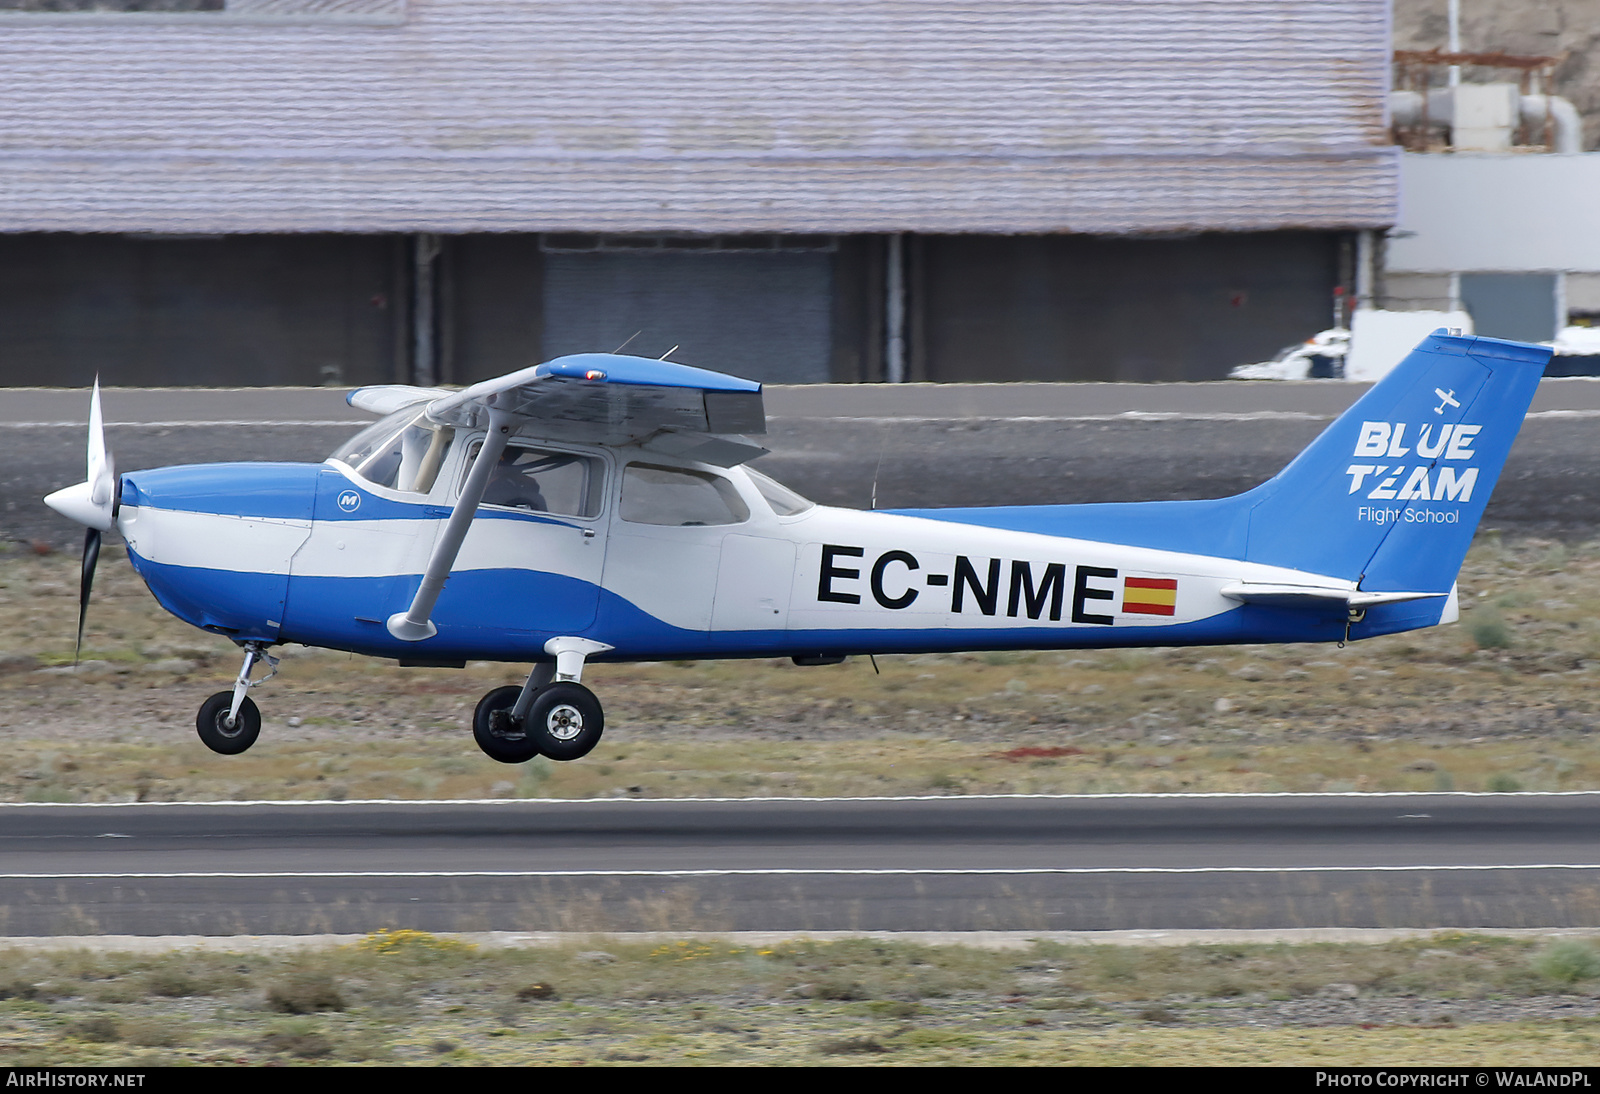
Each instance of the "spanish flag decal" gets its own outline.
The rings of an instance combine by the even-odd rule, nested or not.
[[[1176,579],[1125,577],[1122,611],[1128,614],[1139,614],[1169,616],[1175,615],[1177,583]]]

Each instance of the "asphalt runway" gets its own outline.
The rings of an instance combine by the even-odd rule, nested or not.
[[[0,806],[0,936],[352,933],[393,926],[445,931],[868,931],[1600,927],[1600,794],[1520,795],[1433,794],[784,800]]]
[[[1144,500],[1225,496],[1250,488],[1274,474],[1366,389],[1358,384],[1221,382],[1208,384],[836,385],[768,388],[769,449],[756,466],[824,504],[880,508]],[[371,418],[344,405],[342,389],[147,390],[109,389],[104,394],[108,438],[119,469],[236,459],[318,461]],[[1600,532],[1600,380],[1545,380],[1484,519],[1488,528],[1580,538]],[[0,539],[43,542],[76,551],[82,532],[41,504],[43,494],[83,479],[87,394],[76,390],[14,389],[0,394],[0,429],[9,457],[0,467]]]

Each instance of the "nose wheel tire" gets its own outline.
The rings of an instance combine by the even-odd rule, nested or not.
[[[216,693],[203,704],[198,713],[196,722],[198,735],[204,744],[215,752],[226,755],[236,755],[249,749],[259,737],[262,719],[256,705],[247,695],[242,699],[234,725],[230,728],[226,723],[234,694],[231,690]]]
[[[475,741],[483,752],[496,761],[510,764],[526,762],[541,753],[538,745],[531,735],[512,725],[509,715],[522,690],[519,686],[504,686],[488,692],[478,704],[473,717],[473,730]]]
[[[601,705],[592,692],[580,684],[568,682],[557,682],[547,686],[538,693],[524,723],[524,729],[529,739],[536,742],[538,751],[551,759],[560,761],[575,760],[588,754],[599,742],[603,733],[604,721]]]

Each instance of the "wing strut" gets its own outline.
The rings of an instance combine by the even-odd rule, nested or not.
[[[394,615],[387,620],[387,630],[398,639],[411,643],[433,637],[438,632],[430,617],[483,497],[490,475],[497,465],[512,432],[514,416],[491,408],[489,429],[457,502],[431,555],[418,590],[408,610]]]

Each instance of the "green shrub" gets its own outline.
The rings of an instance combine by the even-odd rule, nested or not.
[[[1574,939],[1564,939],[1553,942],[1537,953],[1532,960],[1534,970],[1546,979],[1562,984],[1570,984],[1600,976],[1600,953],[1589,943]]]
[[[1480,609],[1474,613],[1468,630],[1474,642],[1479,649],[1508,649],[1512,643],[1512,634],[1504,620],[1495,612],[1485,609]]]
[[[188,1043],[190,1038],[188,1023],[169,1017],[137,1017],[122,1024],[120,1039],[132,1045],[148,1047],[174,1047]]]
[[[871,998],[871,993],[858,981],[843,976],[830,976],[818,982],[812,990],[813,997],[826,1000],[841,1001],[857,1001]]]
[[[83,1041],[98,1042],[113,1042],[119,1039],[119,1028],[115,1020],[107,1015],[97,1015],[79,1019],[67,1028],[68,1035]]]
[[[146,973],[144,977],[144,985],[147,992],[154,995],[175,998],[206,994],[195,979],[184,970],[169,968],[155,968]]]
[[[282,1013],[295,1014],[307,1014],[319,1011],[342,1011],[346,1005],[332,978],[328,974],[309,971],[298,971],[270,987],[267,994],[269,1008]]]
[[[262,1037],[261,1046],[270,1051],[294,1056],[305,1059],[315,1059],[330,1056],[336,1047],[329,1038],[313,1027],[300,1024],[282,1026]]]
[[[850,1055],[881,1054],[890,1051],[873,1037],[857,1037],[827,1041],[817,1045],[817,1052],[826,1055]]]

